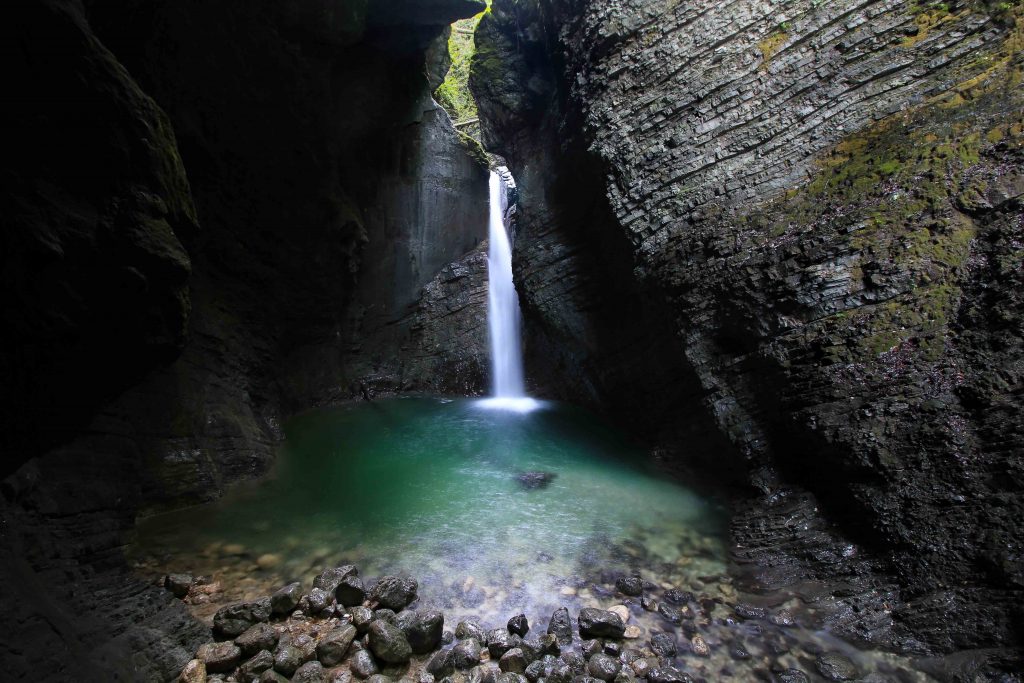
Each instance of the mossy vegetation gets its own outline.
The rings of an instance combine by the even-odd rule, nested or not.
[[[460,20],[452,25],[448,45],[451,65],[445,79],[434,93],[434,98],[447,112],[461,132],[476,140],[479,140],[479,125],[473,122],[478,118],[477,106],[468,86],[470,67],[475,51],[474,31],[486,12],[483,12],[471,18]]]
[[[789,32],[780,26],[757,44],[763,60],[760,68],[765,69],[773,56],[779,51],[789,38]]]
[[[963,81],[915,109],[886,119],[866,130],[845,138],[820,159],[818,169],[806,185],[793,189],[770,206],[744,217],[745,225],[776,241],[798,233],[806,244],[809,236],[845,264],[849,293],[845,299],[826,304],[826,310],[813,312],[817,338],[836,339],[835,346],[822,350],[823,356],[839,363],[864,361],[909,343],[927,358],[940,358],[960,299],[960,288],[977,228],[974,207],[983,207],[991,170],[998,165],[999,149],[1024,147],[1024,96],[1021,92],[1020,37],[1020,9],[1013,9],[1014,22],[1001,49],[983,56]]]

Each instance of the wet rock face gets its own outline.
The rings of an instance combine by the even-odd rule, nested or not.
[[[732,527],[750,565],[773,567],[755,578],[778,587],[814,576],[848,578],[855,596],[843,598],[833,628],[858,638],[932,651],[1011,646],[1021,578],[1007,550],[1024,518],[1019,475],[990,479],[991,472],[1020,472],[1022,366],[1020,271],[1021,218],[1019,92],[1004,86],[1019,77],[1019,13],[993,14],[980,2],[936,14],[909,13],[904,3],[788,3],[785,8],[754,0],[719,9],[691,1],[672,4],[497,0],[478,31],[473,89],[479,97],[485,143],[508,158],[521,192],[515,260],[527,323],[530,372],[553,379],[575,400],[601,401],[667,449],[712,455],[701,467],[719,477],[732,475],[771,495],[742,509]],[[712,448],[669,424],[690,424],[723,438]],[[805,519],[807,532],[796,534],[781,523],[784,508]],[[958,620],[939,619],[940,605],[957,606]],[[974,54],[1002,65],[986,71]],[[795,556],[768,549],[793,547]]]

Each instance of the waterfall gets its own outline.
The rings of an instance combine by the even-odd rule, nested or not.
[[[513,282],[511,245],[509,236],[507,190],[506,185],[499,173],[491,171],[489,186],[488,318],[492,359],[492,397],[481,403],[487,407],[526,412],[536,407],[538,402],[526,396],[522,360],[520,329],[520,311],[518,298]]]

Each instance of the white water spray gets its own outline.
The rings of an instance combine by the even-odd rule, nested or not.
[[[508,232],[507,209],[507,188],[500,174],[491,171],[489,183],[489,239],[488,272],[489,301],[488,316],[492,357],[492,397],[480,403],[486,407],[527,412],[537,407],[538,402],[526,396],[525,392],[520,333],[520,311],[517,294],[513,283],[511,246]]]

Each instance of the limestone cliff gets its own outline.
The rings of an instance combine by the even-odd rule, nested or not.
[[[699,3],[586,0],[496,1],[478,29],[471,83],[479,101],[485,146],[509,159],[521,192],[516,269],[528,325],[532,375],[558,378],[564,394],[611,406],[650,438],[697,468],[725,470],[750,484],[760,496],[733,521],[742,561],[757,561],[761,584],[795,586],[818,575],[849,580],[832,625],[846,635],[924,654],[980,649],[972,670],[1012,668],[1021,617],[1022,434],[1021,163],[1021,9],[1012,3],[911,4],[893,1]],[[693,439],[694,433],[727,438],[732,458]]]

